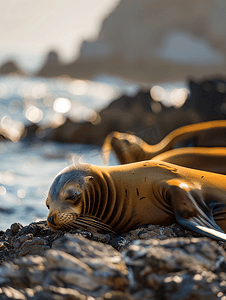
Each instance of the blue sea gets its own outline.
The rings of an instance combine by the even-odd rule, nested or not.
[[[55,79],[31,78],[15,76],[1,76],[0,81],[0,126],[9,132],[14,142],[0,142],[0,230],[6,230],[12,223],[18,222],[25,226],[31,222],[46,219],[48,212],[45,204],[45,200],[49,188],[55,176],[64,168],[73,163],[89,163],[101,165],[100,148],[95,146],[76,144],[69,144],[50,142],[46,143],[40,142],[31,143],[18,141],[18,137],[25,124],[35,123],[42,125],[53,124],[57,127],[66,116],[78,121],[93,119],[96,113],[122,94],[135,95],[140,88],[138,85],[115,78],[103,76],[96,77],[92,80],[79,80],[63,77]],[[110,160],[111,165],[119,164],[113,155]],[[169,93],[175,86],[165,86],[165,91]]]
[[[52,182],[57,173],[70,164],[83,162],[101,165],[100,148],[88,145],[37,142],[33,143],[17,142],[17,136],[24,126],[33,122],[41,125],[45,125],[51,122],[60,122],[66,115],[76,120],[81,121],[88,116],[106,106],[113,100],[122,94],[127,93],[132,95],[137,92],[138,86],[126,83],[112,78],[100,77],[91,81],[73,80],[65,77],[56,79],[30,78],[15,76],[2,76],[0,79],[0,124],[4,129],[8,130],[15,140],[14,142],[0,142],[0,230],[6,230],[13,222],[19,222],[23,225],[29,224],[29,222],[46,219],[48,212],[45,203],[45,197]],[[117,164],[116,160],[113,156],[111,164]]]

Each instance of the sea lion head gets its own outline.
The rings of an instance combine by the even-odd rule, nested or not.
[[[50,228],[56,230],[68,230],[80,228],[87,229],[92,232],[103,231],[107,232],[111,231],[110,227],[101,220],[97,215],[97,213],[100,207],[101,198],[101,191],[105,189],[101,188],[103,181],[97,166],[92,166],[88,164],[78,164],[69,166],[62,170],[55,178],[49,190],[48,196],[46,200],[46,205],[49,210],[49,214],[47,218],[47,223]]]
[[[83,212],[83,208],[85,199],[85,193],[87,182],[94,178],[88,175],[87,168],[88,170],[88,165],[84,164],[82,165],[74,165],[67,167],[60,172],[55,178],[49,190],[48,196],[46,200],[46,205],[49,210],[49,214],[47,218],[47,223],[49,227],[56,230],[59,229],[73,229],[75,226],[76,220],[81,213]]]
[[[121,164],[126,164],[135,162],[143,160],[144,151],[143,149],[144,141],[138,137],[134,135],[126,133],[114,132],[113,132],[110,137],[110,143],[111,147],[114,151],[118,159]]]

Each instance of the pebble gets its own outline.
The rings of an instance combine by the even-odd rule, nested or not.
[[[15,234],[19,232],[22,228],[23,226],[19,223],[13,223],[10,228]]]

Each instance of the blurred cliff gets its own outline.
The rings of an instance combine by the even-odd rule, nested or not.
[[[225,75],[226,71],[225,55],[226,51],[226,23],[225,19],[226,9],[226,2],[222,0],[193,0],[189,1],[183,0],[173,0],[169,2],[165,0],[153,1],[143,0],[139,1],[131,0],[121,0],[113,12],[104,20],[98,37],[93,41],[85,40],[81,45],[79,58],[69,63],[63,63],[59,58],[58,51],[53,49],[47,54],[44,63],[33,76],[54,77],[65,75],[75,78],[90,78],[98,74],[106,74],[134,80],[140,82],[157,83],[162,82],[185,81],[190,77],[196,77]],[[0,69],[0,74],[6,74],[4,65]]]
[[[199,78],[203,76],[226,75],[225,55],[226,51],[226,22],[225,18],[226,10],[226,2],[222,0],[208,0],[204,1],[198,0],[173,0],[169,2],[165,0],[153,1],[144,0],[140,1],[132,0],[122,0],[116,8],[102,24],[102,28],[96,41],[84,41],[82,45],[79,58],[72,63],[61,65],[58,60],[51,62],[48,57],[44,66],[38,71],[37,76],[55,76],[66,74],[72,77],[88,77],[100,73],[108,74],[138,81],[155,83],[157,82],[182,81],[191,76]]]

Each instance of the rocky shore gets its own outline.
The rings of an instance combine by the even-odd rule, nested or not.
[[[114,236],[110,234],[91,233],[87,231],[55,232],[48,228],[45,221],[41,221],[24,226],[18,223],[12,224],[10,229],[0,232],[0,299],[15,299],[28,300],[32,299],[77,300],[96,300],[119,299],[123,300],[164,299],[168,300],[213,299],[226,300],[226,245],[197,235],[182,228],[175,224],[165,227],[161,226],[147,225],[120,236]],[[140,92],[133,97],[124,96],[112,102],[109,106],[98,113],[101,122],[91,122],[76,123],[69,119],[62,125],[56,128],[42,128],[34,124],[25,128],[24,139],[31,141],[38,139],[43,141],[48,140],[76,143],[103,144],[104,137],[113,130],[124,131],[131,131],[150,143],[156,143],[172,130],[187,124],[216,119],[225,119],[225,111],[226,81],[219,79],[212,79],[199,82],[189,81],[190,93],[184,106],[180,108],[167,108],[152,98],[149,92]],[[7,135],[1,127],[0,132],[1,140],[8,139]],[[42,133],[41,138],[36,132]]]
[[[79,230],[71,232],[54,232],[47,226],[45,221],[40,221],[23,227],[20,223],[13,223],[10,229],[0,232],[0,299],[55,299],[74,300],[140,299],[226,299],[226,256],[223,243],[213,241],[209,239],[200,237],[174,224],[166,227],[153,225],[147,225],[120,236],[113,236],[109,234],[92,233]]]

